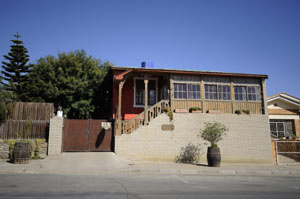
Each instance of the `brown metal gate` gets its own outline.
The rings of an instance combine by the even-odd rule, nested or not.
[[[111,128],[106,130],[101,127],[101,123],[107,120],[83,120],[69,119],[65,119],[64,122],[63,148],[63,152],[84,152],[93,151],[91,152],[98,151],[111,151],[112,141],[112,132]]]

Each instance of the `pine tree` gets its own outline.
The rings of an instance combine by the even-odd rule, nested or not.
[[[1,84],[5,86],[6,90],[11,91],[15,94],[17,100],[27,101],[26,90],[27,85],[28,87],[28,74],[30,71],[32,66],[31,64],[27,64],[29,60],[29,57],[27,49],[23,46],[23,41],[19,40],[20,36],[17,32],[17,34],[13,36],[17,39],[10,40],[14,43],[9,47],[11,48],[9,53],[8,54],[3,56],[7,61],[8,62],[4,61],[2,63],[2,67],[3,69],[1,73],[2,73],[3,81],[2,79]]]

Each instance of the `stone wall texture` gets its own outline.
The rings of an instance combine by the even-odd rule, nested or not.
[[[64,121],[63,117],[57,117],[57,116],[55,117],[50,119],[49,137],[48,154],[50,156],[60,155],[62,151],[62,139],[63,121]]]
[[[0,159],[9,159],[9,144],[5,143],[4,140],[0,140]],[[43,142],[40,144],[39,157],[43,159],[47,157],[47,150],[48,144],[47,142]],[[34,152],[36,148],[36,144],[35,140],[32,140],[32,148],[33,146],[32,156],[34,156]]]
[[[4,140],[0,140],[0,159],[8,159],[9,157],[9,144],[4,143]]]
[[[214,121],[221,122],[227,126],[229,130],[223,140],[217,143],[221,150],[222,162],[237,162],[241,163],[245,162],[260,163],[273,163],[268,115],[246,115],[224,114],[183,113],[174,113],[174,120],[170,122],[168,116],[165,114],[160,115],[147,126],[143,126],[130,134],[125,134],[115,137],[115,152],[120,156],[127,159],[132,160],[170,161],[174,161],[176,157],[180,154],[180,149],[190,143],[201,146],[202,150],[202,154],[199,163],[206,163],[206,152],[209,144],[196,135],[204,128],[205,122],[209,122]],[[173,123],[175,127],[174,131],[163,131],[160,125]]]

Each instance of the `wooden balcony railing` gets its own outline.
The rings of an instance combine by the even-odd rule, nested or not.
[[[116,118],[116,134],[118,135],[125,134],[129,134],[131,133],[142,125],[146,125],[151,121],[164,112],[164,109],[170,106],[169,101],[167,100],[161,100],[161,101],[152,106],[147,110],[148,112],[148,118],[145,118],[148,120],[145,120],[144,115],[145,115],[145,111],[141,113],[133,118],[129,120],[122,120],[118,118]]]

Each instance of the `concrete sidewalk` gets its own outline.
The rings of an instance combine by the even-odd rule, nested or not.
[[[224,163],[218,168],[209,167],[205,165],[182,164],[176,163],[150,162],[133,161],[127,161],[120,158],[112,152],[105,152],[103,153],[64,153],[60,156],[47,157],[46,159],[40,160],[31,160],[29,164],[18,165],[10,163],[5,160],[0,160],[0,174],[24,174],[29,173],[60,174],[98,174],[121,173],[164,174],[190,174],[213,175],[263,175],[286,176],[300,177],[300,165],[293,165],[287,166],[283,165],[261,164],[226,164]]]

